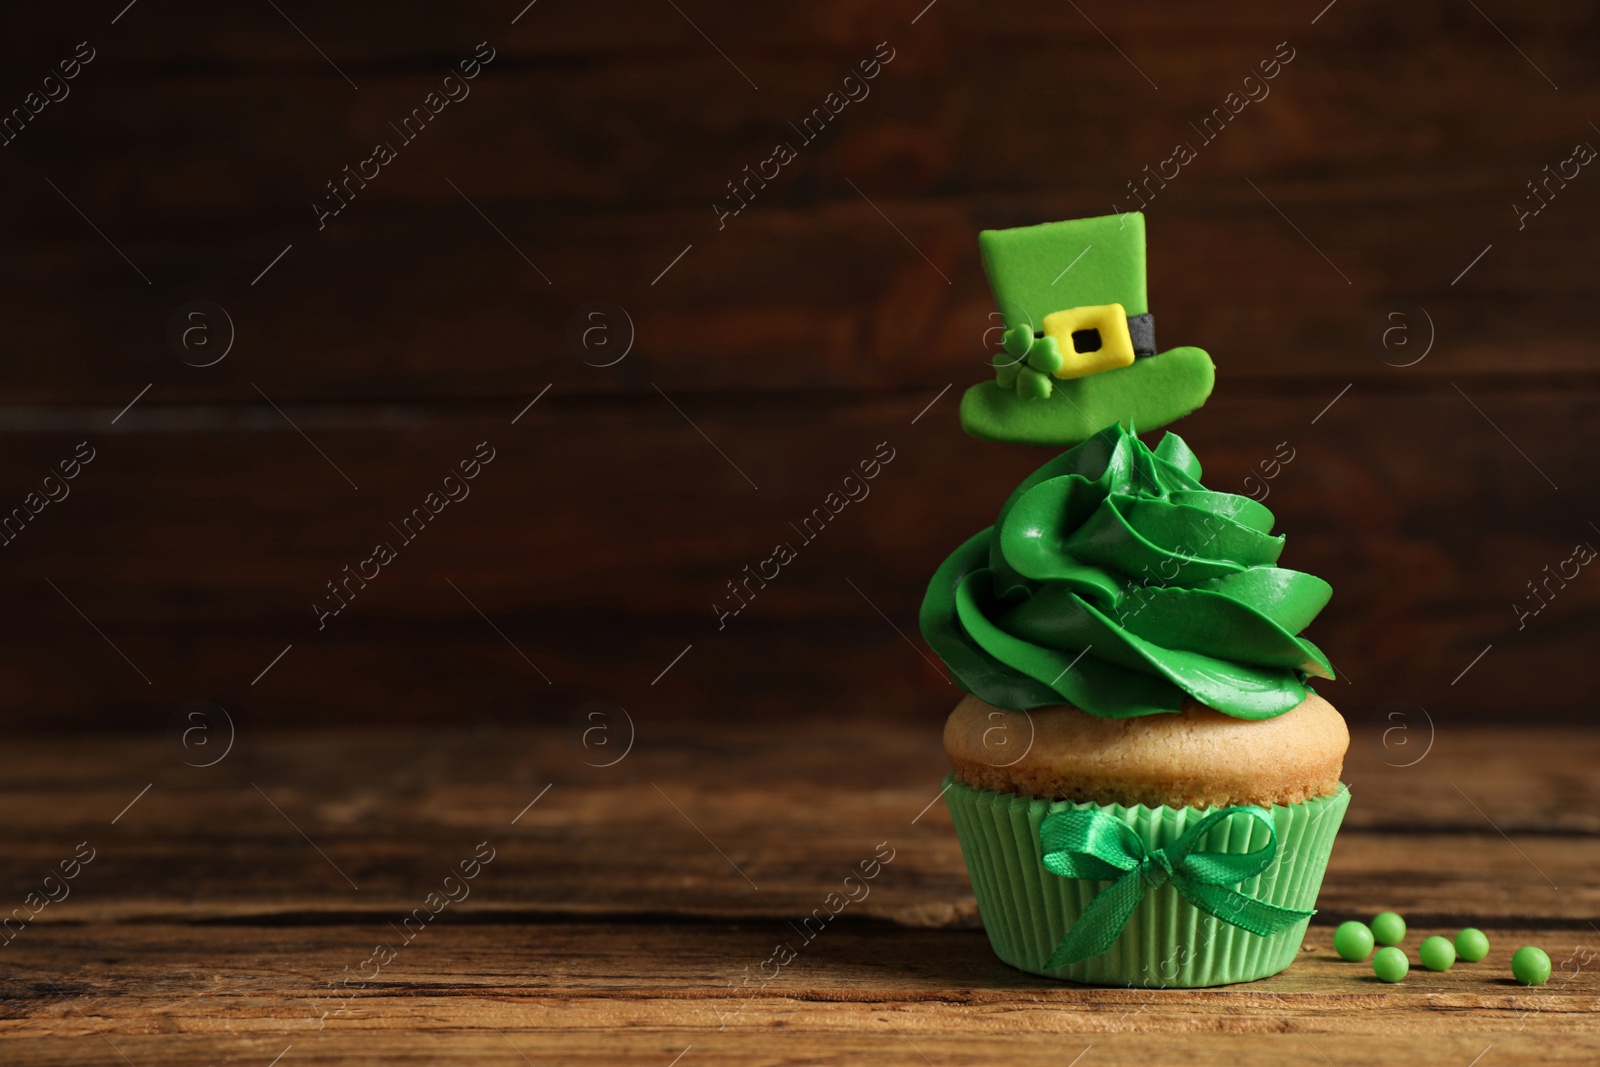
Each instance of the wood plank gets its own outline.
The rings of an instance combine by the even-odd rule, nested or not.
[[[392,1035],[374,1029],[291,1044],[298,1062],[308,1064],[424,1064],[464,1062],[502,1067],[526,1067],[530,1055],[566,1065],[667,1064],[690,1043],[695,1062],[732,1067],[799,1067],[823,1063],[871,1063],[897,1067],[926,1067],[928,1062],[973,1067],[999,1062],[1058,1067],[1091,1043],[1096,1063],[1136,1067],[1154,1062],[1191,1064],[1202,1067],[1273,1067],[1315,1054],[1304,1035],[1108,1035],[1089,1042],[1050,1035],[920,1036],[913,1043],[888,1027],[902,1018],[879,1012],[876,1032],[820,1035],[810,1031],[763,1030],[746,1039],[690,1041],[695,1031],[635,1032],[609,1030],[610,1015],[601,1016],[602,1040],[592,1034],[528,1037],[476,1031],[458,1022],[458,1032]],[[1413,1036],[1401,1034],[1338,1037],[1334,1050],[1359,1063],[1459,1067],[1484,1050],[1484,1038],[1440,1034]],[[276,1032],[269,1037],[193,1039],[178,1035],[118,1037],[116,1044],[138,1062],[159,1062],[183,1067],[209,1065],[224,1056],[264,1064],[285,1048],[286,1036]],[[16,1040],[15,1054],[28,1064],[127,1067],[102,1037],[85,1031],[85,1037]],[[1492,1045],[1504,1055],[1553,1064],[1590,1065],[1600,1043],[1587,1035],[1499,1035]]]
[[[22,196],[30,217],[56,219],[71,235],[22,238],[0,271],[0,283],[28,313],[11,323],[17,347],[52,358],[15,362],[0,380],[0,401],[9,406],[95,404],[113,414],[153,380],[152,400],[238,404],[258,381],[274,398],[328,403],[485,402],[534,393],[547,382],[588,395],[636,394],[650,385],[710,392],[919,390],[982,380],[994,305],[975,252],[979,228],[1091,214],[1103,206],[1082,193],[883,199],[879,203],[935,267],[842,184],[822,202],[749,214],[720,235],[709,210],[684,208],[646,214],[566,213],[544,201],[482,199],[478,204],[538,268],[532,268],[465,203],[357,202],[337,232],[312,229],[303,194],[281,204],[276,224],[250,232],[220,215],[203,237],[180,241],[163,225],[149,239],[127,236],[125,222],[149,209],[116,206],[97,193],[74,189],[78,201],[157,284],[148,286],[42,183]],[[1262,175],[1276,202],[1338,266],[1331,269],[1244,181],[1198,180],[1151,220],[1152,291],[1163,345],[1199,344],[1217,359],[1224,389],[1256,379],[1301,385],[1333,377],[1387,387],[1443,386],[1462,373],[1512,381],[1547,372],[1593,383],[1593,337],[1600,324],[1580,269],[1596,219],[1593,199],[1563,202],[1559,225],[1518,236],[1503,202],[1521,179],[1509,176],[1482,206],[1428,187],[1314,183]],[[204,372],[183,365],[167,345],[167,324],[175,309],[200,296],[225,306],[238,334],[234,352]],[[575,311],[599,298],[625,309],[636,341],[625,361],[607,370],[584,365],[567,336]],[[1367,335],[1403,297],[1426,311],[1403,321],[1416,348],[1386,354]],[[1457,286],[1449,284],[1490,243],[1496,246]],[[1389,366],[1419,355],[1432,332],[1432,356],[1411,367]],[[258,286],[249,283],[290,244],[294,246]],[[612,316],[618,345],[629,328]],[[657,286],[650,283],[692,246]],[[91,293],[96,314],[81,313]]]
[[[394,933],[382,925],[310,931],[139,926],[58,931],[19,952],[21,966],[66,966],[51,982],[8,979],[9,1018],[0,1021],[0,1048],[32,1058],[47,1038],[92,1058],[112,1051],[186,1065],[223,1052],[269,1058],[292,1045],[297,1062],[323,1062],[355,1055],[399,1063],[448,1053],[496,1063],[502,1053],[572,1062],[662,1062],[692,1046],[697,1059],[718,1064],[753,1054],[760,1063],[879,1061],[987,1062],[1056,1063],[1091,1046],[1104,1062],[1148,1063],[1155,1054],[1203,1064],[1285,1062],[1327,1047],[1376,1062],[1465,1063],[1488,1047],[1549,1062],[1582,1062],[1600,1043],[1594,1028],[1600,988],[1586,960],[1596,951],[1564,931],[1488,931],[1496,947],[1487,960],[1440,975],[1416,972],[1398,987],[1378,983],[1363,965],[1338,962],[1328,950],[1329,928],[1313,928],[1302,957],[1287,974],[1248,985],[1197,991],[1145,991],[1081,988],[1023,975],[997,962],[980,933],[889,932],[842,926],[808,946],[798,962],[764,989],[741,995],[742,962],[763,960],[780,932],[699,927],[457,927],[435,931],[429,947],[400,947],[395,960],[348,1001],[327,987]],[[1553,959],[1570,961],[1548,986],[1530,990],[1503,979],[1511,947],[1526,939],[1557,947]]]
[[[688,1049],[706,1062],[911,1061],[1057,1063],[1089,1046],[1106,1062],[1268,1063],[1330,1047],[1365,1062],[1464,1063],[1488,1048],[1554,1063],[1586,1063],[1600,1045],[1594,902],[1593,734],[1453,727],[1411,768],[1385,766],[1393,751],[1358,731],[1347,770],[1356,797],[1300,959],[1284,976],[1211,991],[1083,989],[1025,975],[1000,964],[977,928],[951,826],[939,805],[908,819],[938,772],[938,732],[858,717],[819,733],[817,724],[654,728],[613,768],[585,768],[560,731],[354,731],[251,734],[213,768],[176,768],[158,741],[14,736],[0,798],[0,819],[14,829],[0,883],[22,895],[83,837],[98,847],[63,899],[13,935],[0,988],[0,1045],[7,1062],[162,1062],[182,1065],[293,1054],[298,1062],[426,1062],[444,1055],[585,1062],[665,1062]],[[1490,958],[1389,986],[1330,953],[1333,922],[1395,906],[1412,920],[1408,944],[1473,923],[1489,932]],[[808,943],[775,980],[747,982],[800,915],[881,835],[897,848],[869,896]],[[496,852],[430,931],[396,927],[483,838]],[[1531,990],[1508,981],[1509,956],[1522,943],[1544,946],[1556,965],[1551,983]],[[380,943],[394,952],[377,974],[362,964]],[[1528,866],[1536,862],[1564,887],[1545,892]],[[719,847],[762,885],[751,888],[727,867]],[[130,795],[136,768],[155,780],[148,794]],[[1472,821],[1486,811],[1512,840]],[[359,878],[359,891],[340,883],[332,865]],[[1470,776],[1471,801],[1449,786]]]
[[[1172,4],[1115,14],[1149,67],[1172,73],[1157,93],[1076,12],[1030,4],[1003,19],[932,11],[861,103],[723,232],[709,203],[892,24],[898,32],[909,15],[850,5],[758,15],[707,4],[732,48],[753,48],[770,69],[763,92],[728,92],[738,75],[672,11],[646,4],[621,40],[575,13],[537,12],[464,100],[321,233],[309,200],[436,80],[447,56],[437,20],[326,16],[331,50],[373,57],[354,93],[271,11],[220,24],[214,13],[109,41],[74,92],[16,140],[2,211],[14,242],[0,284],[28,314],[12,324],[18,346],[52,358],[6,368],[0,399],[9,404],[91,402],[116,407],[163,370],[174,396],[217,398],[274,365],[300,395],[344,400],[500,396],[536,353],[597,392],[642,386],[666,367],[695,389],[905,388],[974,376],[991,308],[975,255],[975,230],[1109,210],[1127,179],[1161,160],[1284,34],[1282,18],[1237,4],[1198,16]],[[1152,202],[1152,283],[1167,342],[1200,342],[1237,375],[1394,377],[1365,342],[1369,320],[1402,296],[1427,308],[1453,359],[1420,363],[1411,376],[1590,371],[1597,314],[1583,281],[1596,203],[1575,184],[1521,230],[1511,204],[1589,128],[1584,91],[1550,92],[1484,20],[1460,20],[1450,5],[1413,5],[1397,15],[1367,4],[1322,21],[1274,86]],[[177,364],[162,338],[169,313],[198,294],[223,302],[240,326],[239,355],[203,376]],[[602,296],[628,307],[641,331],[640,352],[614,375],[589,373],[567,350],[566,323],[578,304]],[[1581,8],[1547,5],[1529,25],[1505,24],[1552,71],[1581,68]],[[1133,83],[1144,95],[1131,114],[1127,92],[1060,93],[1061,63],[1094,86]],[[43,179],[50,178],[152,278],[148,287]],[[59,31],[41,16],[8,39],[34,57]],[[843,179],[856,182],[951,280],[948,286]],[[450,187],[452,180],[552,279],[549,286]],[[504,14],[486,7],[458,17],[464,43]],[[696,245],[665,289],[648,284],[687,244]],[[288,244],[296,245],[264,289],[249,282]],[[1497,246],[1461,286],[1449,283],[1489,243]]]
[[[946,702],[949,686],[906,643],[928,577],[951,547],[988,523],[1009,490],[1042,459],[1042,451],[976,443],[955,430],[950,394],[912,426],[937,390],[891,401],[773,407],[678,396],[682,415],[653,391],[632,407],[593,407],[553,392],[511,427],[531,389],[494,412],[416,413],[389,426],[294,404],[284,409],[317,445],[313,448],[259,398],[241,431],[184,433],[170,410],[134,408],[114,436],[92,426],[14,438],[0,493],[15,504],[85,436],[101,450],[66,500],[50,505],[9,546],[6,683],[12,721],[125,722],[131,706],[143,721],[163,722],[175,703],[207,693],[281,723],[513,713],[536,687],[630,702],[689,644],[696,649],[669,681],[721,718],[755,705],[801,715],[842,701],[852,708],[867,679],[891,714]],[[1179,428],[1208,464],[1208,485],[1233,490],[1285,440],[1296,453],[1266,497],[1290,539],[1283,563],[1327,577],[1337,594],[1311,632],[1346,677],[1329,694],[1352,712],[1401,698],[1432,709],[1587,713],[1591,695],[1580,671],[1592,644],[1600,588],[1580,575],[1520,629],[1513,604],[1535,605],[1526,586],[1594,535],[1582,496],[1594,443],[1555,430],[1584,434],[1594,395],[1582,390],[1502,392],[1466,378],[1455,388],[1403,394],[1337,387],[1271,402],[1227,392]],[[498,450],[471,489],[321,630],[311,604],[381,539],[483,440]],[[883,441],[896,451],[867,496],[804,544],[795,529]],[[720,630],[713,605],[781,540],[797,542],[797,560]],[[250,684],[288,644],[297,646],[260,686]]]
[[[114,999],[144,997],[170,1008],[175,1028],[202,1033],[223,1033],[232,1021],[315,1021],[327,1010],[322,1032],[350,1029],[395,1011],[413,1028],[427,1030],[429,1005],[472,997],[493,1025],[523,1014],[520,1029],[571,1030],[608,998],[637,1025],[662,1026],[671,1014],[697,1028],[762,1028],[787,1015],[794,1025],[832,1030],[868,1004],[898,1005],[918,1033],[1061,1032],[1281,1031],[1281,1016],[1292,1016],[1313,1033],[1380,1032],[1390,1027],[1362,1018],[1407,1015],[1428,1028],[1443,1028],[1453,1015],[1469,1033],[1491,1030],[1529,1009],[1543,1029],[1593,1031],[1600,985],[1590,964],[1600,939],[1563,930],[1485,928],[1493,946],[1486,960],[1438,974],[1417,967],[1400,986],[1379,983],[1365,964],[1344,962],[1331,951],[1332,926],[1311,927],[1300,957],[1285,974],[1253,983],[1207,990],[1137,990],[1075,986],[1015,971],[995,957],[981,931],[903,931],[844,922],[798,947],[797,961],[763,986],[755,964],[771,953],[774,942],[798,937],[781,925],[761,929],[702,924],[445,925],[406,942],[384,923],[326,928],[208,926],[158,923],[59,929],[15,945],[19,970],[8,991],[26,1010],[5,1028],[9,1037],[46,1030],[65,1020],[56,991],[36,988],[35,967],[44,960],[62,960],[61,992],[85,995],[115,1022]],[[1526,942],[1547,945],[1555,971],[1545,987],[1521,987],[1509,980],[1511,954]],[[341,983],[346,967],[364,959],[375,942],[395,948],[395,961],[378,968],[384,981]],[[1455,934],[1449,928],[1418,927],[1407,941],[1412,952],[1422,936]],[[171,975],[164,988],[148,989],[148,975]],[[260,1002],[270,995],[284,1000],[269,1016]],[[964,1021],[948,1010],[959,1005],[975,1009]],[[219,1018],[208,1002],[237,1008]]]
[[[297,20],[341,65],[378,74],[431,67],[456,57],[450,46],[488,35],[512,59],[571,61],[576,53],[603,59],[691,58],[709,50],[687,22],[644,2],[620,3],[616,21],[598,21],[581,8],[556,5],[524,14],[515,6],[470,2],[452,7],[448,21],[424,3],[401,0],[380,19],[358,9],[328,11]],[[907,24],[923,10],[915,0],[840,0],[822,9],[796,3],[775,3],[756,13],[728,0],[700,0],[688,10],[699,24],[715,27],[723,44],[755,49],[770,61],[827,52],[848,55],[851,46],[895,30],[909,35],[949,64],[954,45],[1052,44],[1084,47],[1103,40],[1076,14],[1038,0],[1004,3],[993,9],[934,9],[910,31]],[[214,11],[196,0],[177,0],[155,34],[145,22],[128,21],[109,34],[116,50],[111,62],[151,70],[201,73],[236,66],[338,82],[336,73],[318,60],[290,25],[270,13]],[[1277,35],[1296,26],[1278,9],[1239,2],[1220,3],[1202,12],[1174,0],[1094,13],[1101,27],[1137,39],[1136,54],[1171,51],[1200,64],[1213,52],[1239,47],[1236,34]],[[1445,32],[1462,48],[1482,49],[1497,38],[1490,27],[1461,17],[1448,3],[1433,2],[1392,10],[1376,4],[1354,4],[1338,19],[1321,19],[1311,36],[1319,47],[1344,52],[1397,49],[1405,42],[1436,43]],[[50,44],[80,40],[86,28],[83,19],[50,10],[6,13],[3,57],[9,62],[36,58]],[[1543,49],[1575,48],[1570,36],[1589,24],[1583,4],[1541,3],[1534,13],[1515,10],[1500,13],[1497,23]],[[1536,85],[1536,73],[1507,69]]]
[[[461,88],[413,140],[396,128],[475,46],[465,36],[440,53],[364,74],[360,93],[341,87],[332,68],[284,70],[268,65],[130,68],[110,45],[70,86],[73,96],[45,110],[6,147],[30,163],[70,166],[93,191],[148,209],[127,219],[130,239],[149,239],[168,217],[193,236],[205,219],[259,226],[291,198],[314,225],[307,203],[382,139],[398,150],[399,161],[353,189],[357,205],[370,200],[448,203],[459,199],[440,176],[466,174],[484,197],[546,204],[545,216],[596,208],[634,212],[691,207],[711,221],[713,198],[737,210],[728,183],[757,204],[803,206],[834,190],[853,196],[840,171],[888,196],[1073,192],[1107,212],[1137,206],[1129,182],[1160,212],[1195,182],[1290,173],[1320,182],[1364,181],[1368,187],[1485,196],[1496,178],[1537,177],[1587,136],[1582,87],[1569,98],[1534,84],[1536,72],[1503,64],[1507,45],[1488,28],[1466,36],[1415,24],[1374,51],[1368,42],[1308,40],[1280,27],[1227,27],[1201,44],[1168,28],[1139,50],[1170,78],[1158,94],[1078,14],[1067,9],[1054,16],[1073,25],[1070,33],[1010,26],[989,34],[990,49],[863,33],[841,41],[802,40],[767,67],[759,93],[742,87],[737,71],[704,43],[641,55],[586,54],[583,62],[518,62],[512,45]],[[77,234],[55,211],[34,217],[9,202],[3,210],[34,234]],[[1543,21],[1550,63],[1582,60],[1581,45]],[[856,98],[823,124],[812,113],[852,74]],[[1249,75],[1268,95],[1232,116],[1222,106]],[[796,150],[798,159],[742,187],[780,140]],[[1509,95],[1529,103],[1521,123],[1473,123],[1473,114],[1505,112]],[[1089,84],[1130,89],[1062,94],[1059,71],[1070,66]],[[1493,202],[1508,223],[1523,182],[1514,179]],[[140,135],[160,137],[172,157],[139,155]],[[1296,57],[1263,84],[1257,65],[1291,53]],[[858,77],[861,62],[894,52],[872,80]],[[48,71],[54,57],[34,45],[26,62]],[[1181,167],[1171,160],[1176,143],[1188,144],[1197,158]],[[98,176],[74,166],[94,157],[115,164]],[[237,146],[238,155],[219,159],[214,148],[219,135]],[[1300,165],[1313,150],[1330,164],[1315,174]],[[1371,66],[1393,59],[1389,78],[1369,77]],[[677,17],[647,4],[651,21]],[[1403,158],[1406,172],[1382,171]],[[1388,123],[1358,121],[1381,112]]]
[[[564,729],[240,733],[235,750],[211,768],[185,767],[220,752],[145,739],[89,741],[41,737],[15,742],[0,798],[0,818],[13,828],[0,879],[19,900],[82,840],[98,851],[67,899],[44,910],[34,926],[139,920],[337,923],[404,915],[483,840],[496,856],[476,888],[452,913],[482,921],[674,916],[780,922],[809,914],[848,871],[884,846],[895,856],[871,894],[851,914],[908,927],[972,927],[977,921],[970,885],[938,788],[945,770],[936,711],[920,726],[871,718],[721,725],[663,723],[647,705],[635,705],[635,745],[614,767],[598,768],[626,744],[625,721],[576,718]],[[1452,726],[1416,765],[1400,769],[1377,731],[1357,725],[1345,775],[1355,797],[1319,902],[1327,922],[1398,908],[1418,923],[1585,925],[1600,903],[1599,804],[1591,768],[1599,742],[1583,730],[1521,732]],[[582,729],[607,727],[612,747],[582,744]]]

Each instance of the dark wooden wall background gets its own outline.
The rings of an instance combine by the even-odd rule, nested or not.
[[[1595,269],[1600,174],[1587,167],[1520,230],[1513,207],[1542,169],[1600,141],[1600,10],[1578,3],[1363,2],[1066,4],[1037,2],[575,3],[341,6],[115,1],[12,7],[0,15],[1,107],[12,108],[83,40],[97,56],[0,154],[6,354],[0,374],[0,507],[11,509],[84,439],[97,458],[1,552],[0,708],[9,729],[162,728],[182,701],[216,700],[243,724],[548,721],[595,697],[622,704],[636,719],[878,714],[939,719],[954,693],[908,643],[926,576],[1048,451],[967,440],[954,421],[958,391],[979,378],[991,303],[976,253],[976,231],[1129,207],[1123,184],[1188,140],[1199,154],[1149,205],[1150,283],[1162,343],[1205,346],[1219,365],[1216,399],[1180,426],[1217,488],[1234,489],[1285,440],[1296,450],[1266,500],[1291,538],[1284,562],[1331,579],[1337,596],[1312,633],[1348,677],[1325,690],[1358,720],[1399,699],[1447,716],[1579,717],[1590,709],[1600,576],[1584,571],[1520,631],[1512,604],[1581,540],[1600,545],[1594,484],[1600,375]],[[498,458],[324,631],[309,603],[485,439]],[[897,458],[744,613],[718,632],[712,602],[884,440]],[[497,57],[324,231],[309,205],[485,39]],[[710,204],[883,41],[895,52],[879,78],[722,230]],[[238,339],[219,365],[188,367],[167,344],[168,316],[194,298],[226,307]],[[637,339],[617,366],[586,366],[567,341],[573,309],[602,298],[627,310]],[[1190,130],[1282,43],[1295,57],[1212,144]],[[1412,347],[1386,353],[1369,327],[1406,301]]]

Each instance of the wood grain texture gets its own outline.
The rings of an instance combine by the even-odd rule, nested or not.
[[[1170,156],[1175,140],[1197,141],[1199,156],[1150,201],[1152,288],[1164,343],[1198,343],[1241,372],[1268,377],[1389,373],[1366,344],[1368,321],[1402,296],[1426,307],[1448,349],[1451,372],[1593,374],[1594,311],[1583,268],[1597,203],[1577,178],[1521,225],[1512,205],[1589,130],[1596,89],[1583,78],[1586,16],[1578,5],[1542,5],[1538,18],[1501,24],[1540,65],[1526,64],[1487,21],[1454,5],[1346,5],[1316,25],[1239,3],[1199,15],[1176,4],[1092,16],[1162,87],[1158,93],[1077,12],[1018,2],[980,16],[933,10],[910,31],[907,12],[848,3],[746,12],[712,4],[696,18],[759,76],[757,93],[669,7],[638,4],[632,45],[577,12],[532,11],[513,36],[488,33],[505,15],[484,5],[451,13],[454,48],[437,15],[324,16],[322,48],[361,76],[354,92],[277,16],[132,15],[59,105],[51,105],[9,146],[3,215],[16,243],[0,270],[5,290],[30,312],[12,324],[13,340],[52,359],[7,369],[0,391],[11,403],[120,402],[158,371],[176,397],[227,401],[226,383],[250,361],[277,369],[303,397],[360,401],[498,395],[534,360],[577,371],[564,331],[574,307],[598,296],[620,301],[640,327],[640,352],[615,375],[585,377],[600,392],[668,366],[693,389],[911,388],[972,371],[992,309],[975,252],[975,230],[1129,207],[1124,184]],[[486,33],[503,54],[327,228],[318,230],[311,202]],[[720,229],[710,204],[886,36],[898,57],[743,214]],[[197,294],[227,305],[241,332],[239,355],[207,376],[178,367],[162,340],[167,315]],[[1297,57],[1209,144],[1191,129],[1288,37]],[[33,25],[9,35],[43,74],[66,27]],[[53,182],[151,278],[148,286],[45,180]],[[696,247],[660,286],[649,283],[689,243]],[[250,282],[288,244],[269,286]],[[1459,286],[1451,283],[1488,244],[1496,247]],[[1417,376],[1443,373],[1443,358],[1419,365]]]
[[[438,877],[487,840],[498,855],[478,889],[451,914],[530,921],[666,916],[783,920],[807,915],[851,867],[886,842],[897,858],[855,915],[911,927],[970,927],[976,920],[971,892],[939,790],[945,770],[937,714],[921,727],[868,719],[712,726],[668,721],[635,705],[631,750],[626,718],[578,716],[549,730],[453,729],[264,734],[240,727],[235,749],[213,768],[183,766],[216,757],[227,737],[219,721],[184,749],[178,742],[28,739],[0,797],[0,818],[14,830],[0,870],[18,894],[83,839],[101,851],[70,899],[38,921],[370,921],[407,912]],[[1424,922],[1566,922],[1581,930],[1600,902],[1600,800],[1591,770],[1600,748],[1586,730],[1532,730],[1508,747],[1506,731],[1442,723],[1420,761],[1426,723],[1412,722],[1404,745],[1385,722],[1352,724],[1353,745],[1344,776],[1355,795],[1320,904],[1330,918],[1360,917],[1384,901]],[[152,787],[114,826],[109,822],[149,783]]]
[[[496,400],[552,380],[583,394],[636,393],[651,381],[706,392],[909,391],[979,380],[995,339],[992,301],[975,251],[978,229],[1110,211],[1110,203],[1059,193],[861,199],[842,181],[821,204],[750,211],[719,233],[709,206],[627,214],[547,212],[546,204],[472,195],[492,226],[449,188],[470,180],[460,171],[438,175],[439,202],[358,201],[325,233],[294,216],[269,233],[176,239],[166,223],[144,240],[117,241],[154,282],[149,287],[43,182],[27,217],[56,219],[74,232],[27,239],[0,266],[0,284],[29,313],[9,326],[15,342],[53,356],[7,369],[0,397],[8,405],[93,403],[116,410],[152,379],[157,401],[238,405],[254,379],[282,398],[341,404]],[[1321,376],[1389,383],[1473,374],[1514,381],[1542,373],[1595,382],[1593,335],[1599,324],[1580,269],[1597,217],[1578,189],[1550,205],[1547,226],[1518,233],[1510,206],[1524,178],[1507,174],[1468,228],[1457,214],[1431,213],[1442,192],[1429,186],[1373,189],[1353,178],[1331,190],[1298,177],[1263,178],[1271,205],[1242,180],[1196,178],[1169,210],[1150,212],[1151,290],[1160,346],[1195,344],[1212,353],[1225,374],[1291,385]],[[226,307],[239,336],[233,355],[203,372],[180,364],[165,338],[170,315],[196,296]],[[625,308],[636,340],[628,359],[605,371],[583,365],[567,334],[575,312],[597,298]],[[1402,299],[1423,307],[1403,322],[1414,347],[1386,353],[1369,334]],[[117,209],[74,188],[74,199],[100,226],[116,229]],[[256,286],[250,281],[291,244],[292,248]],[[1492,245],[1458,285],[1450,283]]]
[[[1453,728],[1413,767],[1395,768],[1382,742],[1358,731],[1346,774],[1356,795],[1300,959],[1281,977],[1203,992],[1073,988],[1000,965],[973,919],[970,889],[948,817],[934,800],[941,759],[936,732],[858,719],[805,742],[770,730],[681,727],[647,732],[614,768],[584,768],[585,751],[559,732],[360,731],[248,735],[214,768],[174,767],[176,747],[104,739],[13,738],[0,805],[12,842],[0,864],[0,886],[19,899],[81,838],[98,848],[64,898],[11,937],[0,987],[0,1055],[15,1063],[267,1061],[286,1050],[299,1062],[668,1062],[681,1052],[707,1063],[976,1062],[1059,1063],[1089,1047],[1106,1062],[1274,1063],[1326,1054],[1367,1063],[1465,1064],[1486,1048],[1552,1063],[1587,1063],[1600,1041],[1594,902],[1593,743],[1590,733]],[[1330,952],[1333,922],[1394,906],[1412,920],[1408,944],[1473,923],[1491,936],[1490,958],[1388,987]],[[887,838],[896,850],[869,896],[803,946],[796,961],[763,985],[758,966],[848,868]],[[464,898],[426,926],[398,926],[483,839],[496,849]],[[1515,986],[1506,976],[1512,951],[1529,942],[1550,951],[1557,975],[1541,988]],[[376,973],[361,964],[381,943],[394,954]],[[1564,886],[1546,892],[1534,861]],[[117,815],[146,779],[151,791]]]
[[[163,723],[176,702],[203,696],[274,723],[421,720],[572,706],[588,695],[628,704],[689,644],[695,649],[661,684],[719,719],[759,706],[801,715],[854,699],[869,684],[887,715],[919,715],[951,694],[914,628],[927,577],[951,548],[990,522],[1007,492],[1043,459],[1043,450],[975,443],[953,427],[954,397],[929,391],[899,400],[771,405],[650,392],[626,406],[594,406],[552,390],[513,427],[511,420],[533,395],[511,398],[496,411],[407,412],[361,421],[347,411],[291,404],[280,414],[258,398],[247,419],[209,432],[184,432],[179,409],[134,409],[130,432],[40,432],[16,439],[0,492],[18,503],[84,434],[99,450],[64,500],[50,505],[8,545],[6,715],[22,725]],[[1272,400],[1226,392],[1178,428],[1206,461],[1208,485],[1262,495],[1289,539],[1283,563],[1327,578],[1337,593],[1311,632],[1342,674],[1328,696],[1352,715],[1401,699],[1438,711],[1588,713],[1591,687],[1571,666],[1594,644],[1598,586],[1585,571],[1522,624],[1513,605],[1538,606],[1527,589],[1595,535],[1583,493],[1595,441],[1542,442],[1540,427],[1562,425],[1583,436],[1600,397],[1583,390],[1509,391],[1466,379],[1400,392],[1336,383]],[[497,456],[409,545],[392,528],[484,440]],[[884,443],[895,452],[869,491],[806,541],[797,527]],[[714,605],[738,607],[728,588],[783,540],[795,544],[799,558],[721,628]],[[312,608],[384,539],[400,556],[327,621]],[[1269,483],[1245,481],[1284,441],[1295,456]],[[250,683],[290,643],[296,647],[257,686]]]

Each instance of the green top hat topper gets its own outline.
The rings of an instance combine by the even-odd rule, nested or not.
[[[1214,365],[1200,348],[1180,347],[1157,354],[1146,289],[1144,215],[1129,213],[979,233],[980,253],[1005,325],[1004,350],[994,356],[996,379],[973,386],[964,395],[960,411],[963,429],[980,439],[1051,445],[1075,445],[1117,422],[1131,429],[1152,430],[1186,415],[1205,403],[1214,383]]]

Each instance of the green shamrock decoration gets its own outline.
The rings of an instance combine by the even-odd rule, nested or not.
[[[1057,341],[1054,337],[1035,338],[1033,330],[1025,325],[1019,325],[1006,331],[1003,340],[1004,351],[995,355],[992,361],[996,369],[996,383],[1004,389],[1015,389],[1018,396],[1027,399],[1049,399],[1053,390],[1052,375],[1062,367],[1064,360]]]

